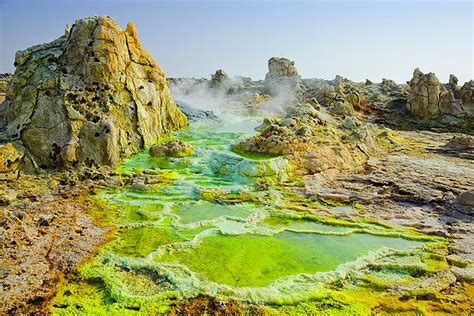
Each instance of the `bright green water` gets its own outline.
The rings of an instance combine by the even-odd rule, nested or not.
[[[287,219],[274,217],[270,217],[265,219],[262,225],[274,229],[289,229],[297,231],[306,231],[310,230],[312,231],[327,232],[344,233],[351,232],[352,228],[345,227],[320,223],[310,220],[303,220]]]
[[[181,223],[185,224],[202,221],[215,219],[224,216],[242,218],[249,216],[252,212],[251,207],[247,206],[231,206],[216,204],[204,201],[200,201],[196,203],[190,203],[183,205],[176,206],[176,213],[179,217]]]
[[[204,238],[201,244],[195,248],[183,250],[162,256],[157,260],[163,262],[179,262],[189,267],[211,281],[238,287],[262,287],[279,278],[302,273],[311,274],[317,272],[330,271],[339,265],[353,260],[369,251],[377,250],[383,247],[404,250],[419,244],[419,242],[361,234],[356,234],[340,237],[303,233],[284,232],[273,236],[265,236],[249,234],[234,236],[213,236]]]

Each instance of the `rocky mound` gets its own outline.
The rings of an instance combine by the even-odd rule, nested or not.
[[[357,170],[363,167],[371,151],[376,150],[377,146],[369,129],[361,124],[354,117],[347,117],[344,121],[335,118],[316,102],[313,98],[307,103],[290,108],[282,119],[266,120],[260,128],[260,133],[253,137],[245,139],[234,146],[236,151],[285,156],[293,165],[296,173],[301,175],[318,173],[333,170]]]
[[[164,72],[159,68],[154,60],[140,45],[134,23],[129,23],[124,31],[111,17],[101,16],[77,20],[70,30],[66,29],[65,34],[50,43],[34,46],[26,50],[17,52],[15,60],[16,69],[3,106],[6,113],[6,126],[0,126],[0,141],[14,143],[15,149],[22,154],[23,167],[30,170],[40,168],[70,167],[82,162],[88,165],[114,165],[123,157],[129,156],[145,146],[155,143],[156,139],[187,124],[186,118],[177,107],[169,91]]]

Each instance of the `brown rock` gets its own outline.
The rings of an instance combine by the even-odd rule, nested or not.
[[[443,114],[462,115],[463,113],[460,102],[455,99],[453,91],[451,91],[441,84],[434,73],[423,74],[417,67],[414,71],[413,76],[409,83],[410,88],[410,92],[407,98],[407,108],[410,113],[420,118],[435,118]],[[452,77],[452,81],[454,84],[454,80]]]
[[[170,141],[159,145],[155,145],[150,148],[150,155],[153,157],[173,157],[180,158],[192,155],[193,150],[191,146],[181,141],[174,141]]]

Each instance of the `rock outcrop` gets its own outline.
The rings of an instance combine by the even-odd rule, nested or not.
[[[454,204],[454,207],[459,211],[467,214],[474,215],[474,191],[465,191],[458,196]]]
[[[269,90],[270,94],[275,95],[279,94],[283,90],[287,90],[296,91],[300,89],[300,83],[301,79],[297,71],[295,66],[295,62],[285,58],[271,57],[268,62],[268,72],[265,77],[265,85]]]
[[[3,106],[6,113],[6,126],[0,127],[0,142],[20,142],[24,148],[23,166],[27,169],[69,167],[81,163],[88,165],[114,165],[123,157],[129,156],[145,146],[152,145],[159,137],[187,124],[186,118],[177,107],[170,93],[164,72],[158,67],[151,55],[144,50],[139,42],[134,24],[130,22],[123,31],[114,20],[107,16],[94,17],[79,20],[59,38],[49,43],[35,46],[16,54],[15,63],[16,69]]]
[[[7,73],[3,74],[0,74],[0,103],[2,103],[5,99],[6,92],[8,83],[11,78],[11,75]],[[0,123],[1,125],[1,120]],[[1,112],[0,114],[1,116]]]
[[[268,62],[268,72],[265,77],[265,81],[283,78],[290,78],[299,79],[299,76],[295,66],[295,62],[285,58],[271,57]]]
[[[347,89],[343,78],[338,75],[331,84],[322,89],[317,98],[321,103],[325,107],[332,113],[336,115],[353,115],[355,106],[358,110],[361,106],[361,102],[362,102],[360,94],[356,91],[352,89]]]
[[[357,126],[357,122],[353,118],[354,124],[343,122],[343,128],[338,127],[339,122],[314,100],[310,103],[303,104],[287,109],[286,116],[281,119],[270,120],[266,119],[260,129],[260,134],[243,140],[233,146],[237,152],[247,152],[271,155],[281,155],[288,159],[294,167],[295,173],[301,175],[319,173],[332,170],[356,170],[361,169],[367,160],[368,155],[378,147],[370,131],[364,126]]]
[[[418,67],[414,70],[413,77],[409,82],[410,92],[407,99],[407,108],[410,113],[420,118],[436,118],[442,114],[463,115],[464,113],[461,107],[461,101],[455,98],[455,92],[450,90],[440,83],[438,79],[434,73],[423,74]],[[450,84],[454,85],[456,80],[454,78],[450,78]]]
[[[230,82],[228,81],[230,80],[227,74],[222,69],[218,69],[212,76],[211,74],[211,79],[210,83],[211,87],[222,87],[228,85],[229,85]]]
[[[468,117],[474,117],[474,80],[470,80],[470,81],[465,83],[460,89],[459,92],[459,96],[461,100],[462,104],[462,108]]]

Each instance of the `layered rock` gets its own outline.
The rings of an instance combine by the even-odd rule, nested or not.
[[[423,74],[417,67],[414,71],[413,76],[409,83],[410,88],[410,92],[407,98],[407,108],[410,113],[420,118],[435,118],[443,114],[462,115],[463,111],[461,107],[461,102],[455,99],[454,91],[451,91],[441,84],[434,73]],[[451,78],[454,84],[454,78]]]
[[[154,60],[140,45],[134,23],[129,23],[123,31],[111,17],[101,16],[77,20],[71,29],[67,29],[64,35],[50,43],[34,46],[26,50],[17,52],[15,60],[16,69],[4,105],[7,123],[0,135],[0,141],[19,141],[25,149],[24,166],[31,168],[72,167],[78,163],[114,165],[123,157],[129,156],[145,146],[153,144],[157,138],[187,124],[186,118],[177,107],[169,91],[164,72],[159,68]]]

